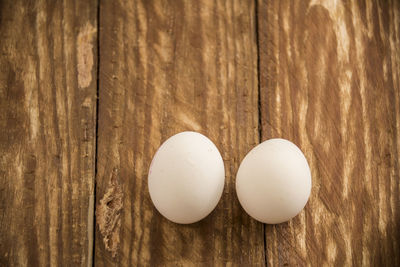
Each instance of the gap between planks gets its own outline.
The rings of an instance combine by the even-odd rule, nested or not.
[[[99,108],[99,93],[100,77],[99,79],[100,73],[100,0],[97,0],[97,12],[96,16],[97,20],[97,61],[96,72],[97,76],[96,83],[96,102],[95,109],[96,107],[95,114],[96,114],[95,121],[96,122],[95,129],[95,154],[94,165],[95,163],[94,170],[95,168],[94,175],[93,202],[92,209],[93,207],[93,220],[92,231],[91,235],[92,235],[91,245],[89,249],[91,250],[89,255],[91,256],[88,262],[88,266],[95,266],[95,258],[96,222],[96,201],[97,175],[98,167],[97,169],[98,155],[98,142]]]
[[[261,98],[261,94],[260,73],[260,53],[259,32],[258,7],[258,0],[254,0],[254,11],[255,27],[255,31],[257,55],[257,79],[258,101],[258,130],[259,144],[263,141],[262,138],[262,121]],[[264,247],[263,251],[264,255],[264,265],[267,266],[267,255],[266,251],[267,247],[266,232],[266,226],[267,225],[263,224],[263,238],[264,244],[263,242]]]

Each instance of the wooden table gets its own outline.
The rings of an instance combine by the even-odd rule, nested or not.
[[[88,0],[41,1],[2,0],[0,7],[0,266],[215,266],[400,266],[400,1],[385,1],[288,1],[270,0],[248,1],[128,1]],[[206,219],[191,225],[177,225],[166,220],[156,211],[150,200],[147,187],[147,174],[152,157],[161,143],[171,135],[184,130],[193,130],[207,135],[219,148],[225,162],[226,180],[223,196],[216,209]],[[239,205],[234,188],[235,176],[241,160],[252,147],[271,137],[287,138],[297,144],[307,156],[312,172],[312,193],[306,208],[290,222],[277,225],[264,225],[250,218]]]

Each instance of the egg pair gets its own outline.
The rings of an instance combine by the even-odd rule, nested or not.
[[[182,132],[171,137],[162,144],[154,156],[149,170],[148,183],[150,197],[156,208],[164,217],[176,223],[185,224],[193,223],[202,219],[212,212],[220,199],[223,191],[225,178],[224,162],[217,148],[212,141],[203,135],[195,132]],[[274,224],[284,222],[297,215],[304,207],[308,200],[311,189],[311,174],[306,158],[298,147],[289,141],[282,139],[270,139],[254,147],[246,156],[241,163],[236,178],[236,190],[239,201],[246,212],[255,219],[263,223]]]

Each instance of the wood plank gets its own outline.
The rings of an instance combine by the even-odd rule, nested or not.
[[[93,240],[93,205],[96,108],[97,16],[96,0],[85,1],[0,1],[0,8],[0,161],[0,266],[91,266],[92,258],[91,252]]]
[[[290,139],[300,146],[309,161],[312,171],[313,182],[312,195],[304,211],[288,223],[266,227],[267,260],[268,266],[297,265],[330,266],[400,266],[400,190],[399,186],[400,128],[400,6],[398,1],[270,1],[258,0],[258,12],[260,51],[260,77],[263,139],[279,137]]]
[[[264,265],[263,225],[254,221],[240,208],[234,189],[234,179],[239,162],[249,150],[259,142],[258,126],[257,53],[256,47],[254,3],[247,1],[102,1],[100,7],[100,70],[98,154],[96,197],[96,227],[95,266],[204,266],[229,264],[234,265]],[[215,211],[201,222],[190,225],[179,225],[168,221],[157,212],[150,201],[147,184],[147,174],[152,157],[162,142],[172,135],[185,130],[194,130],[206,135],[215,142],[223,157],[226,169],[226,182],[223,196]]]

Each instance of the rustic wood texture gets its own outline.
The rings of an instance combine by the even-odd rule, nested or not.
[[[380,1],[309,0],[301,1],[258,0],[254,1],[123,0],[115,1],[21,1],[2,0],[0,8],[0,266],[293,266],[400,266],[400,1]],[[216,209],[204,220],[192,225],[177,225],[163,218],[152,205],[147,189],[147,174],[152,157],[161,143],[174,134],[186,130],[197,131],[206,135],[217,145],[225,161],[226,179],[223,196]],[[278,225],[264,225],[250,218],[239,205],[234,187],[235,177],[239,164],[248,151],[262,141],[274,137],[290,139],[303,150],[310,164],[313,180],[312,194],[306,208],[290,222]]]
[[[102,1],[100,8],[100,46],[98,152],[96,199],[96,222],[95,266],[194,266],[229,265],[258,266],[264,265],[264,235],[263,225],[253,220],[240,208],[234,189],[234,178],[240,161],[249,150],[259,142],[258,123],[257,56],[255,7],[253,1]],[[225,161],[226,181],[223,196],[215,211],[202,221],[191,225],[177,225],[163,218],[156,210],[150,201],[147,184],[147,174],[152,157],[161,143],[174,134],[186,130],[193,130],[205,134],[217,145]]]
[[[91,251],[93,240],[93,206],[95,139],[96,76],[97,62],[96,42],[97,8],[96,1],[0,1],[0,182],[0,266],[90,266],[92,259]]]
[[[267,266],[303,265],[322,266],[400,266],[400,171],[399,167],[400,147],[400,3],[396,1],[270,1],[258,0],[258,7],[262,133],[263,139],[282,137],[292,140],[301,147],[310,163],[313,180],[312,195],[304,211],[288,223],[266,227]]]

